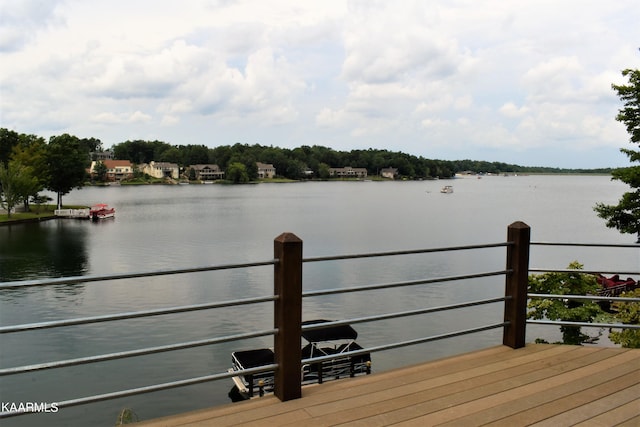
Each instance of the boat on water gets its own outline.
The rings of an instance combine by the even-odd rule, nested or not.
[[[441,188],[440,192],[442,193],[446,193],[448,194],[453,193],[453,186],[449,185],[445,185],[445,186]]]
[[[115,217],[115,208],[110,207],[106,204],[96,204],[90,208],[89,213],[89,219],[96,221],[104,219],[113,218]]]
[[[610,277],[607,277],[601,274],[596,274],[596,280],[599,286],[599,288],[595,295],[607,297],[618,297],[627,292],[631,292],[637,289],[640,289],[640,282],[630,277],[623,279],[617,274]],[[612,306],[611,301],[598,301],[597,303],[603,310],[612,313]]]
[[[346,353],[364,349],[355,342],[358,334],[350,325],[339,325],[305,331],[302,332],[302,337],[306,343],[302,348],[302,361],[329,355],[335,356],[328,360],[318,362],[302,363],[302,385],[315,384],[320,384],[327,381],[371,373],[371,360],[370,353],[351,355]],[[251,375],[238,375],[232,377],[234,385],[228,395],[233,402],[246,400],[273,392],[274,386],[274,371],[269,371]],[[273,350],[268,348],[261,348],[243,351],[232,352],[232,367],[228,372],[233,372],[273,364],[274,360]],[[301,324],[305,325],[330,322],[329,320],[319,319],[307,321]]]
[[[601,274],[596,274],[597,283],[601,286],[598,292],[598,295],[616,297],[625,292],[630,292],[640,288],[640,283],[630,277],[623,279],[617,274],[611,277],[607,277]]]

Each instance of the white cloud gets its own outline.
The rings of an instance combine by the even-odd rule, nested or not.
[[[140,123],[150,122],[152,120],[152,116],[148,114],[144,113],[140,111],[133,111],[135,112],[116,114],[109,112],[105,112],[97,114],[92,117],[92,121],[96,123],[108,125],[115,124]]]
[[[525,106],[519,107],[512,102],[508,102],[502,106],[499,111],[507,117],[514,118],[521,117],[529,112],[529,108]]]
[[[215,144],[228,144],[258,135],[256,142],[290,147],[305,144],[328,144],[340,149],[376,147],[442,158],[500,155],[500,160],[521,161],[523,151],[544,159],[555,159],[553,151],[594,150],[593,166],[606,166],[609,159],[603,159],[601,147],[612,147],[612,159],[619,161],[617,150],[628,138],[614,118],[620,103],[609,86],[622,80],[619,70],[640,64],[636,43],[640,11],[631,0],[606,4],[598,2],[536,0],[499,4],[483,1],[408,1],[335,0],[320,2],[195,0],[187,2],[160,0],[150,3],[137,0],[39,2],[26,0],[0,3],[0,52],[1,126],[48,137],[53,132],[79,132],[111,143],[150,136],[168,141],[212,144],[211,134],[220,135]]]

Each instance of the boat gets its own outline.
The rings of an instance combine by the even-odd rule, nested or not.
[[[607,277],[601,274],[596,274],[596,279],[599,286],[598,295],[615,297],[619,296],[625,292],[630,292],[640,288],[640,283],[630,277],[623,279],[617,274],[610,277]]]
[[[111,218],[115,217],[115,208],[110,207],[106,204],[96,204],[90,208],[89,213],[89,219],[96,221],[103,219]]]
[[[329,360],[313,363],[302,363],[302,385],[320,384],[325,381],[336,380],[371,373],[371,361],[370,352],[351,356],[346,353],[364,349],[355,342],[358,334],[350,325],[339,325],[316,329],[301,332],[305,343],[302,348],[302,360],[310,359],[330,355],[336,356]],[[272,393],[274,388],[274,371],[268,371],[250,375],[238,375],[232,377],[234,385],[227,395],[234,402],[242,401]],[[247,369],[273,364],[274,360],[273,350],[268,348],[260,348],[249,350],[232,352],[232,367],[230,373]],[[325,319],[309,320],[301,324],[304,325],[331,322]]]
[[[446,193],[448,194],[453,193],[453,186],[449,185],[445,185],[445,186],[441,188],[440,192],[442,193]]]
[[[610,277],[607,277],[601,274],[595,274],[599,288],[595,295],[607,297],[618,297],[627,292],[631,292],[637,289],[640,289],[640,282],[637,281],[630,277],[623,279],[617,274]],[[597,304],[605,311],[610,313],[613,312],[612,308],[611,301],[598,301]]]

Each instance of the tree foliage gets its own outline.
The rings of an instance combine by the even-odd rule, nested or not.
[[[547,319],[555,321],[590,322],[600,315],[604,314],[603,310],[593,301],[579,301],[567,299],[533,298],[528,305],[528,318],[537,319]],[[594,294],[600,289],[594,276],[573,271],[571,272],[553,272],[536,275],[530,275],[528,281],[529,293],[564,295],[581,295]],[[560,326],[564,344],[578,345],[591,338],[587,335],[583,334],[580,327],[572,326]],[[568,269],[575,270],[583,270],[583,265],[575,261],[569,264]]]
[[[14,207],[22,202],[30,196],[36,194],[39,188],[38,180],[34,175],[31,168],[16,161],[10,161],[6,166],[0,163],[0,205],[7,210],[9,218]]]
[[[7,165],[10,159],[13,148],[18,145],[20,136],[17,132],[9,130],[5,128],[0,128],[0,164]]]
[[[615,318],[619,321],[626,324],[640,324],[640,303],[630,301],[628,302],[613,302],[612,307],[615,313]],[[615,343],[619,344],[623,347],[632,348],[640,348],[640,330],[629,329],[613,330],[609,335],[610,340]],[[633,290],[635,291],[623,293],[621,296],[631,298],[640,298],[640,289]]]
[[[640,242],[640,150],[622,148],[621,151],[629,157],[630,162],[639,164],[625,168],[616,169],[612,173],[612,179],[621,181],[631,186],[631,191],[624,193],[617,205],[606,205],[602,203],[597,204],[594,209],[600,217],[606,220],[607,227],[618,229],[621,233],[637,235],[637,244]],[[624,123],[629,134],[631,143],[640,145],[640,70],[625,69],[622,73],[630,82],[626,85],[611,85],[625,105],[619,110],[616,120]]]
[[[96,179],[97,181],[101,182],[105,182],[107,181],[107,177],[108,169],[104,162],[100,161],[99,161],[95,164],[93,172],[95,173]]]
[[[86,176],[86,169],[89,165],[89,151],[87,145],[82,142],[79,138],[64,133],[63,135],[51,137],[47,146],[46,155],[46,162],[48,174],[48,178],[46,186],[48,189],[57,193],[57,204],[60,209],[62,205],[62,196],[68,193],[74,188],[81,188],[85,182]]]
[[[234,183],[245,183],[249,182],[249,176],[247,172],[246,166],[240,162],[234,162],[229,165],[226,173],[227,179]]]
[[[214,163],[226,171],[233,162],[243,163],[251,180],[257,178],[256,161],[273,164],[279,176],[290,179],[304,179],[308,176],[307,171],[313,171],[312,176],[324,179],[329,177],[328,168],[349,166],[366,168],[370,175],[378,175],[383,168],[395,167],[402,178],[411,179],[449,178],[457,172],[470,170],[479,173],[522,173],[527,172],[544,173],[567,172],[608,172],[608,169],[591,170],[575,169],[570,170],[545,167],[526,167],[498,162],[463,160],[450,161],[425,158],[400,152],[373,149],[345,151],[338,151],[322,146],[301,146],[293,149],[265,146],[258,144],[251,145],[238,143],[231,145],[223,145],[212,148],[200,145],[185,145],[173,146],[165,142],[135,140],[116,144],[113,149],[116,158],[130,161],[135,164],[147,163],[152,160],[176,163],[182,167],[198,164]]]
[[[365,168],[370,176],[377,176],[383,168],[392,167],[398,169],[398,177],[402,179],[414,179],[451,178],[456,172],[467,171],[496,174],[509,173],[610,172],[610,169],[563,169],[544,167],[527,167],[499,162],[460,160],[455,161],[432,159],[400,152],[370,148],[348,151],[337,151],[328,147],[316,145],[312,146],[303,145],[292,149],[256,144],[252,145],[239,143],[218,146],[211,148],[204,145],[172,145],[163,141],[128,140],[114,145],[111,149],[116,159],[128,160],[137,165],[154,161],[175,163],[183,169],[195,164],[216,164],[227,173],[232,163],[242,163],[249,180],[256,180],[258,173],[256,162],[273,164],[279,177],[297,180],[313,178],[318,179],[330,179],[329,169],[347,166]],[[57,178],[50,176],[52,164],[48,156],[57,156],[57,150],[48,148],[53,144],[57,144],[59,139],[68,139],[77,145],[73,151],[86,152],[89,161],[89,152],[102,150],[101,140],[94,138],[81,139],[70,135],[52,137],[47,145],[44,139],[33,135],[20,134],[6,129],[0,129],[0,163],[5,163],[16,155],[16,147],[23,151],[22,162],[33,168],[41,183],[51,189],[49,182]],[[28,163],[26,159],[35,159],[39,157],[45,166]],[[85,167],[85,156],[79,156],[80,164]],[[62,191],[68,191],[76,185]],[[43,153],[38,157],[37,152]]]

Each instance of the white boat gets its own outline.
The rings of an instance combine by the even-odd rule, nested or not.
[[[442,193],[446,193],[448,194],[453,193],[453,186],[449,185],[445,185],[447,186],[442,187],[440,191]]]
[[[111,218],[115,217],[115,208],[110,207],[106,204],[96,204],[90,208],[89,213],[89,218],[95,221],[103,219]]]
[[[370,374],[371,370],[371,359],[369,353],[352,356],[344,355],[345,353],[364,349],[356,343],[357,333],[350,325],[340,325],[311,330],[302,332],[302,338],[308,342],[302,349],[302,360],[321,357],[328,355],[336,355],[330,360],[302,365],[302,384],[305,385],[343,378],[353,377],[357,375]],[[251,375],[238,375],[232,377],[234,385],[228,394],[231,400],[235,402],[249,399],[273,392],[274,386],[274,371],[268,371]],[[274,363],[274,352],[266,347],[252,350],[232,352],[232,367],[229,372],[269,365]],[[303,322],[304,325],[328,322],[328,320],[319,319]]]

